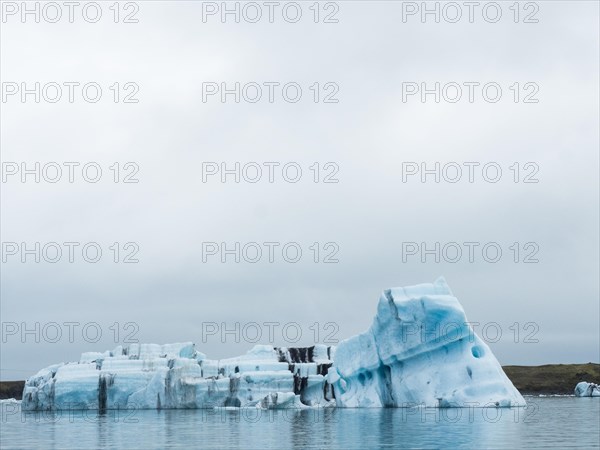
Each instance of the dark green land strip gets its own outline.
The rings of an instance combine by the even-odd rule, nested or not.
[[[23,387],[25,382],[23,381],[2,381],[0,384],[0,399],[7,399],[14,398],[20,400],[22,396]]]
[[[573,394],[576,384],[582,381],[600,383],[600,364],[589,363],[585,364],[553,364],[538,366],[503,366],[504,371],[515,386],[524,395],[530,394],[534,395],[545,394]]]

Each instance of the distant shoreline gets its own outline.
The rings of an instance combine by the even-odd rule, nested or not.
[[[537,366],[517,366],[511,365],[503,366],[504,371],[509,378],[522,395],[573,395],[576,384],[582,381],[594,382],[596,383],[600,382],[600,364],[590,363],[585,364],[552,364]]]
[[[592,363],[585,364],[550,364],[538,366],[519,366],[511,365],[503,366],[504,371],[515,386],[523,395],[573,395],[576,384],[581,381],[600,383],[600,364]],[[25,381],[0,381],[0,399],[14,398],[20,401]]]

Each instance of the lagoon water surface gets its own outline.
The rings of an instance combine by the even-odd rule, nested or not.
[[[527,397],[528,407],[507,409],[485,408],[444,409],[414,408],[380,409],[258,410],[168,410],[108,411],[99,417],[95,411],[81,411],[59,414],[46,412],[22,413],[16,404],[2,402],[0,449],[76,449],[89,448],[110,449],[115,448],[138,449],[184,448],[297,449],[428,448],[506,449],[527,448],[600,448],[600,398],[548,397]]]

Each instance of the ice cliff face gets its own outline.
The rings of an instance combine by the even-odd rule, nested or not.
[[[22,410],[147,408],[182,408],[243,407],[277,408],[323,406],[354,407],[405,407],[417,405],[445,407],[500,406],[524,406],[525,401],[506,376],[487,345],[476,336],[468,324],[463,309],[442,278],[434,283],[386,290],[380,298],[376,316],[370,329],[364,333],[341,342],[337,348],[320,345],[304,348],[275,348],[271,346],[256,346],[244,356],[212,361],[196,350],[193,343],[163,345],[149,344],[132,344],[127,349],[120,346],[112,351],[83,353],[78,363],[58,364],[42,370],[27,380],[23,393]]]

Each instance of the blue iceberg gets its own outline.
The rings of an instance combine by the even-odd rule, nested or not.
[[[337,347],[320,345],[303,348],[293,348],[258,345],[241,357],[216,360],[209,359],[190,342],[164,345],[148,344],[132,344],[127,347],[119,346],[112,351],[83,353],[78,362],[53,365],[41,370],[25,382],[22,410],[106,409],[155,409],[235,407],[278,408],[342,407],[500,407],[525,406],[524,399],[506,376],[490,349],[473,331],[458,300],[453,296],[444,279],[440,278],[433,283],[385,290],[381,295],[373,323],[368,331],[341,342]]]

